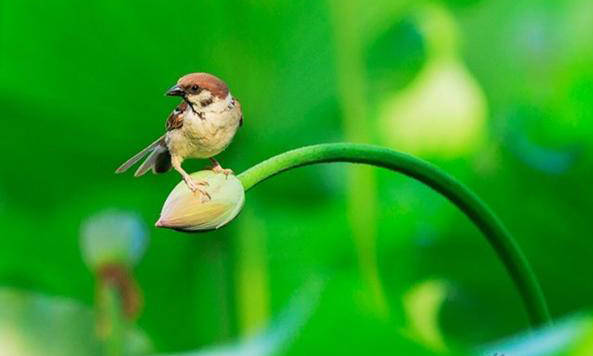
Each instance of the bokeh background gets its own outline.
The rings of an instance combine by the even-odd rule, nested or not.
[[[73,354],[101,354],[104,350],[94,344],[99,277],[85,262],[81,250],[82,226],[113,210],[134,218],[146,247],[132,271],[145,304],[133,323],[143,353],[248,354],[415,354],[470,353],[528,329],[527,318],[517,292],[502,265],[477,229],[449,202],[421,184],[386,171],[335,164],[303,168],[277,177],[248,192],[242,214],[224,229],[204,234],[189,234],[153,228],[165,197],[180,179],[176,173],[138,178],[112,173],[119,164],[162,134],[165,120],[177,100],[162,95],[182,74],[206,70],[224,79],[243,106],[245,122],[232,145],[218,159],[237,173],[272,155],[304,145],[326,142],[358,142],[379,144],[429,160],[463,181],[488,203],[515,236],[537,274],[555,319],[587,312],[593,299],[592,234],[593,92],[593,2],[586,0],[560,1],[470,0],[185,1],[161,2],[3,0],[0,5],[0,115],[2,119],[0,205],[0,355],[51,354],[49,344],[64,355],[71,345]],[[187,161],[188,171],[200,170],[208,162]]]

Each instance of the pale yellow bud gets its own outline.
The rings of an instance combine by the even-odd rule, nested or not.
[[[194,193],[189,190],[185,182],[180,182],[171,192],[167,198],[162,209],[160,219],[156,222],[156,227],[164,227],[187,231],[199,231],[216,229],[226,224],[238,215],[244,203],[245,198],[244,189],[240,181],[233,175],[217,174],[210,170],[204,170],[191,174],[192,179],[197,182],[203,181],[208,182],[207,186],[200,185],[200,189],[204,190],[210,195],[210,199],[204,199],[198,191]]]

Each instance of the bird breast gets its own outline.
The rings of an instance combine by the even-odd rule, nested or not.
[[[223,151],[231,142],[239,126],[241,115],[240,109],[233,106],[227,106],[219,111],[199,111],[196,113],[188,109],[184,117],[183,125],[180,129],[169,131],[167,135],[167,144],[172,155],[176,155],[185,158],[208,158],[216,155]]]

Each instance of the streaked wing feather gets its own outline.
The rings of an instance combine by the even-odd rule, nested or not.
[[[179,110],[182,114],[177,114],[174,110],[169,116],[166,122],[166,130],[169,131],[181,128],[183,126],[184,114],[183,114],[187,108],[189,106],[188,105],[185,101],[181,103],[176,107],[176,110]]]
[[[140,166],[137,170],[134,175],[136,177],[140,177],[153,168],[157,159],[162,153],[167,151],[166,147],[162,146],[157,146],[148,156],[146,159]]]
[[[132,157],[115,170],[116,174],[122,173],[128,170],[132,166],[142,159],[145,155],[154,150],[156,147],[161,146],[165,147],[165,134],[148,146]]]

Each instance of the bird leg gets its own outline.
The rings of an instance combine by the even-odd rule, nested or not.
[[[230,174],[234,174],[234,172],[230,169],[224,169],[217,160],[213,158],[209,158],[209,159],[211,162],[212,163],[211,170],[218,174],[221,173],[226,175],[227,176]]]
[[[209,201],[211,197],[208,192],[198,186],[207,186],[209,185],[207,181],[194,181],[191,177],[181,166],[181,160],[176,157],[171,157],[171,163],[173,167],[176,171],[180,173],[183,179],[190,191],[194,193],[199,192],[202,196],[202,202]]]

